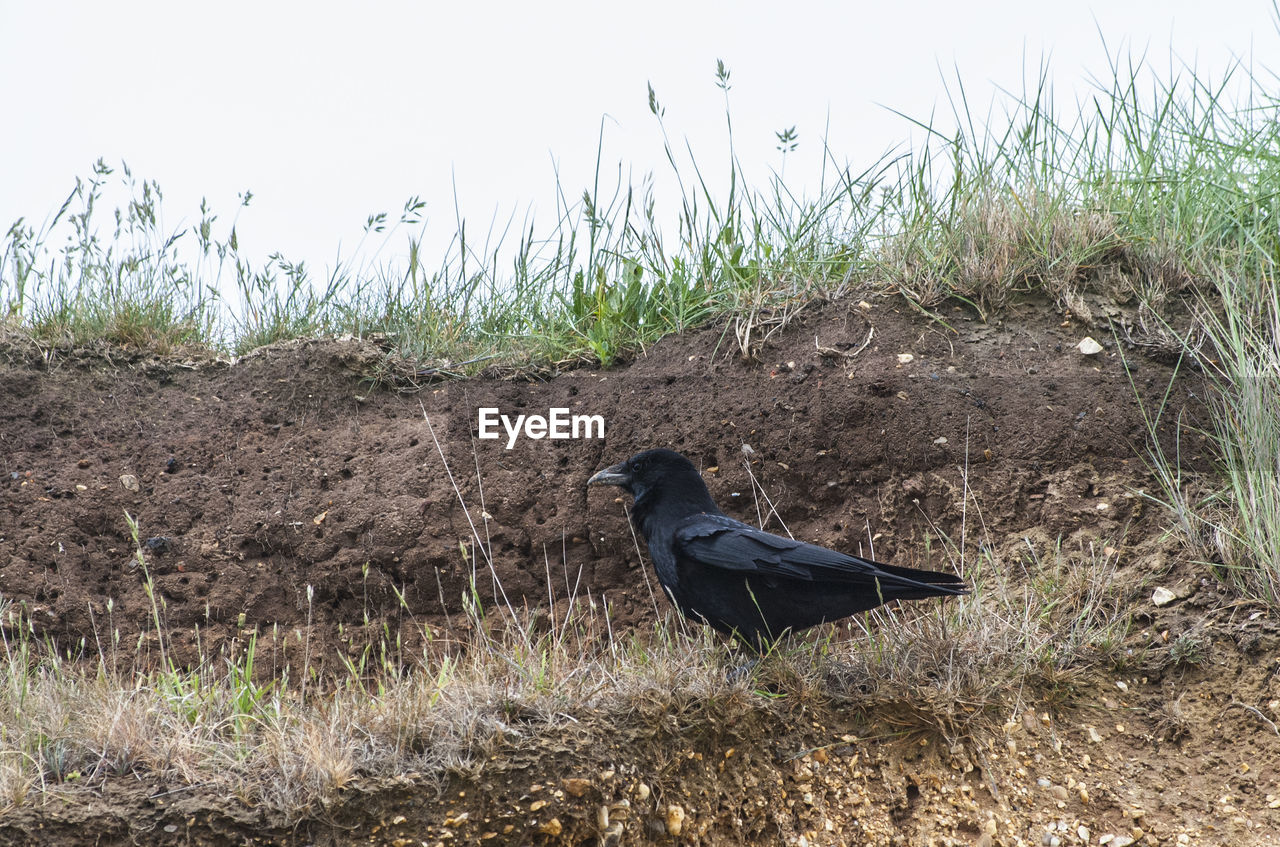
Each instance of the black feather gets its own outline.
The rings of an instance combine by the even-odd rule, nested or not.
[[[646,540],[660,583],[681,612],[739,638],[758,650],[787,632],[846,617],[890,601],[965,594],[969,591],[959,576],[888,565],[762,531],[725,515],[718,509],[692,463],[676,452],[659,449],[646,451],[595,475],[591,481],[618,485],[636,497],[631,518]]]

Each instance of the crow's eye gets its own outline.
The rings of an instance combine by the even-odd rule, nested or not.
[[[643,460],[639,460],[632,464],[632,472],[635,474],[643,473],[646,468],[647,462]]]

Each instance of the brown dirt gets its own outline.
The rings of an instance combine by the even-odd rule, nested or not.
[[[959,306],[930,321],[888,300],[811,306],[748,363],[724,326],[664,340],[624,368],[440,383],[414,391],[369,385],[384,353],[363,342],[302,342],[271,347],[236,362],[37,356],[12,346],[0,376],[0,593],[24,606],[39,635],[65,647],[100,643],[114,627],[126,642],[150,628],[151,609],[123,514],[136,516],[176,657],[197,661],[196,626],[206,653],[230,648],[245,633],[308,630],[312,665],[356,652],[386,624],[412,641],[424,621],[442,629],[456,619],[472,572],[458,545],[472,541],[467,511],[491,546],[504,594],[516,605],[545,606],[549,589],[562,600],[577,583],[611,602],[619,626],[654,615],[621,504],[583,485],[590,472],[646,447],[666,445],[690,455],[727,511],[750,521],[759,507],[744,459],[795,536],[858,551],[905,566],[942,567],[938,535],[1086,539],[1145,552],[1122,559],[1122,578],[1174,586],[1179,602],[1136,609],[1138,662],[1046,711],[1014,714],[1003,734],[948,743],[924,735],[890,739],[850,701],[815,700],[792,712],[762,712],[733,704],[690,704],[723,713],[568,725],[545,749],[501,742],[487,765],[449,777],[440,794],[425,776],[357,780],[327,812],[293,824],[200,792],[118,779],[92,796],[0,816],[0,843],[55,836],[63,843],[475,843],[596,844],[621,821],[626,843],[997,844],[1081,843],[1079,830],[1169,843],[1185,831],[1199,844],[1263,844],[1276,829],[1280,738],[1274,732],[1278,635],[1270,613],[1234,599],[1159,539],[1164,517],[1134,492],[1154,487],[1141,457],[1147,437],[1134,390],[1154,409],[1172,380],[1170,365],[1126,348],[1132,382],[1106,329],[1083,326],[1041,302],[1027,302],[984,324]],[[473,437],[479,406],[543,415],[553,406],[606,417],[605,440],[480,441]],[[1205,422],[1195,375],[1176,379],[1169,403],[1191,425]],[[1193,627],[1206,635],[1208,659],[1195,666],[1168,660],[1168,644]],[[268,674],[302,658],[273,643]],[[680,838],[665,834],[668,806],[687,812]],[[1074,348],[1089,333],[1108,348],[1092,358]],[[1203,466],[1202,441],[1182,442],[1184,457]]]

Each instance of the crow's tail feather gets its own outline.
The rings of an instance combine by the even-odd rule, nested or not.
[[[929,571],[873,562],[874,566],[892,579],[881,579],[886,598],[907,599],[943,595],[962,595],[970,593],[970,589],[959,576],[946,572]]]

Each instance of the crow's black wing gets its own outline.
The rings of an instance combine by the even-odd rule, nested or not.
[[[705,565],[731,570],[808,581],[823,581],[862,584],[877,582],[907,586],[918,585],[964,593],[962,580],[952,574],[889,566],[815,545],[771,534],[723,515],[703,513],[687,517],[675,528],[674,549],[678,557],[691,559]]]

